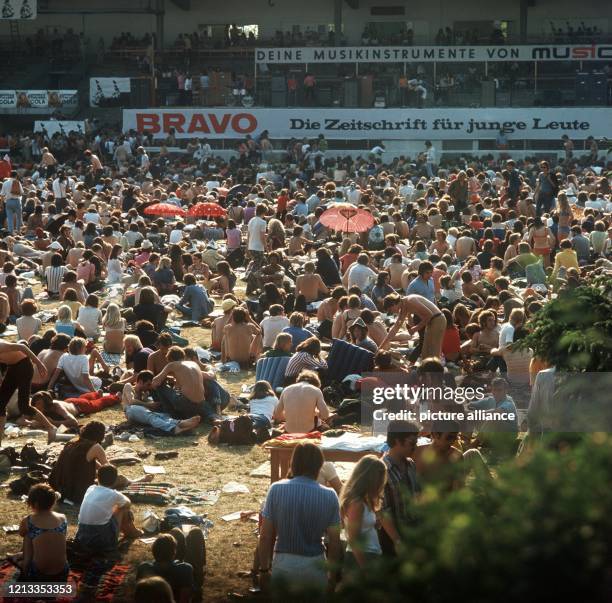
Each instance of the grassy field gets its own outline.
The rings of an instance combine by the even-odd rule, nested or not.
[[[237,511],[258,511],[266,494],[269,479],[265,477],[251,477],[249,473],[268,459],[268,454],[259,447],[210,447],[205,439],[210,428],[201,426],[189,436],[141,440],[135,443],[117,442],[136,451],[148,450],[153,453],[164,450],[178,450],[178,458],[157,462],[165,467],[167,474],[159,480],[202,490],[220,489],[231,480],[248,485],[250,494],[222,494],[215,505],[192,506],[193,511],[207,515],[214,523],[207,540],[207,572],[204,593],[205,601],[226,601],[228,592],[245,592],[250,585],[249,579],[236,577],[237,571],[250,569],[253,551],[256,544],[256,523],[252,521],[222,522],[221,516]],[[4,489],[0,493],[0,525],[18,524],[28,511],[26,505],[16,498],[8,498]],[[236,374],[222,374],[218,381],[236,395],[244,383],[254,383],[254,371],[242,371]],[[195,327],[182,330],[182,335],[188,337],[191,345],[208,346],[211,330]],[[135,540],[129,547],[126,559],[134,564],[151,557],[148,545]],[[118,424],[126,419],[118,406],[96,414],[95,418],[107,424]],[[21,539],[16,535],[3,536],[0,540],[0,555],[20,551]],[[74,535],[78,516],[73,507],[62,506],[60,510],[68,516],[70,535]],[[144,510],[151,507],[161,517],[165,508],[143,505],[135,505],[136,524],[140,525]],[[138,465],[120,468],[121,473],[131,478],[142,476],[142,468]],[[20,449],[28,439],[21,437],[14,440],[6,440],[5,444]],[[43,437],[31,439],[41,449],[46,442]],[[0,483],[5,484],[16,476],[2,475]],[[43,309],[50,309],[58,305],[41,303]]]

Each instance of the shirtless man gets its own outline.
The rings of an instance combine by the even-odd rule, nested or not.
[[[40,164],[41,170],[47,178],[55,172],[55,168],[57,161],[53,155],[46,146],[42,150],[41,162]]]
[[[226,325],[230,322],[233,309],[239,304],[233,299],[227,298],[222,301],[221,306],[224,315],[215,318],[212,324],[211,343],[211,349],[217,351],[221,351],[221,347],[223,336],[223,331]]]
[[[470,236],[470,231],[467,230],[462,232],[460,237],[457,240],[455,246],[455,251],[457,259],[462,262],[466,260],[469,256],[474,255],[478,252],[475,240]]]
[[[411,314],[416,315],[420,321],[408,329],[411,334],[424,330],[420,357],[422,359],[430,357],[440,357],[443,337],[446,327],[446,319],[435,304],[420,295],[415,294],[402,297],[397,294],[390,294],[384,298],[383,305],[384,312],[398,314],[398,318],[379,348],[384,350],[394,338],[401,327]]]
[[[332,321],[338,309],[338,302],[340,298],[346,295],[346,289],[340,286],[336,286],[332,291],[330,296],[323,301],[317,310],[317,320],[322,321],[327,320]]]
[[[158,348],[158,349],[147,357],[147,370],[151,371],[153,375],[157,375],[162,372],[162,371],[168,363],[167,354],[173,344],[172,336],[168,333],[161,333],[156,343]]]
[[[140,372],[135,385],[129,383],[125,385],[122,394],[122,406],[128,420],[136,424],[145,425],[176,435],[192,430],[198,426],[202,418],[198,414],[186,420],[171,419],[167,414],[157,412],[160,403],[151,401],[148,398],[153,383],[153,374],[149,370]]]
[[[30,389],[35,365],[42,376],[46,375],[47,370],[45,366],[27,346],[19,344],[0,341],[0,363],[8,366],[0,387],[0,445],[4,431],[6,420],[6,408],[10,399],[14,392],[18,391],[18,407],[21,414],[30,418],[35,417],[40,424],[48,431],[48,442],[54,441],[57,429],[46,418],[42,413],[30,405]]]
[[[416,466],[417,474],[423,482],[435,481],[445,486],[449,490],[459,489],[463,486],[468,473],[472,470],[491,477],[490,473],[483,458],[477,449],[469,449],[463,453],[455,446],[460,430],[460,424],[453,420],[442,420],[434,422],[431,435],[432,443],[417,447],[413,456]]]
[[[318,300],[323,296],[328,294],[329,290],[323,281],[320,275],[315,273],[315,266],[314,262],[306,262],[304,265],[304,274],[297,277],[296,282],[296,294],[304,296],[307,304]]]
[[[479,317],[480,330],[473,335],[471,349],[473,353],[477,353],[489,356],[492,350],[499,347],[499,327],[497,324],[497,315],[492,311],[488,310],[481,313]]]
[[[207,420],[213,420],[219,417],[222,408],[229,400],[229,395],[225,396],[215,380],[214,373],[202,371],[198,363],[190,360],[186,360],[184,351],[178,346],[174,346],[169,349],[167,356],[168,363],[161,372],[152,380],[151,387],[154,391],[154,398],[161,403],[162,410],[183,419],[190,419],[197,414]],[[175,378],[175,386],[163,385],[169,376]]]
[[[67,352],[71,338],[67,335],[61,333],[54,336],[51,340],[50,345],[50,349],[42,350],[38,355],[38,359],[43,363],[46,368],[46,375],[42,375],[36,366],[34,366],[34,375],[32,379],[32,386],[34,390],[39,390],[45,388],[51,375],[56,371],[60,357]]]
[[[248,318],[246,310],[242,308],[235,308],[232,312],[231,321],[223,328],[223,337],[221,347],[222,356],[221,361],[226,362],[233,361],[237,362],[241,365],[250,365],[261,349],[261,330],[253,322],[248,322]]]
[[[461,273],[462,287],[463,296],[470,299],[472,295],[476,294],[484,301],[489,295],[488,291],[480,281],[474,281],[472,274],[468,270]]]

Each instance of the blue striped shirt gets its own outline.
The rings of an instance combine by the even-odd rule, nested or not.
[[[311,557],[322,555],[324,551],[322,540],[326,530],[330,527],[340,525],[340,514],[338,497],[333,489],[325,487],[310,478],[301,476],[279,481],[270,486],[262,513],[263,517],[274,523],[277,536],[274,553],[284,553]]]
[[[416,294],[420,295],[424,297],[433,303],[435,303],[435,294],[434,283],[432,278],[428,279],[429,280],[424,282],[422,278],[417,276],[414,280],[410,282],[406,289],[406,294]]]

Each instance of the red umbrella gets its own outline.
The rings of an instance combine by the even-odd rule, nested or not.
[[[221,217],[226,215],[227,213],[226,209],[216,203],[212,202],[200,202],[189,208],[188,215],[194,217]]]
[[[167,203],[155,203],[145,208],[144,213],[147,215],[151,215],[167,217],[172,216],[186,216],[186,213],[184,209],[175,205]]]
[[[344,232],[363,232],[369,230],[374,224],[374,217],[370,213],[366,211],[347,204],[339,204],[325,211],[320,218],[320,222],[325,226],[335,231]]]

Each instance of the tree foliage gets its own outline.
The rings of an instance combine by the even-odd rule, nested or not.
[[[592,286],[583,286],[578,288],[564,291],[555,299],[547,303],[529,322],[530,334],[520,342],[519,346],[532,348],[535,356],[545,359],[559,370],[596,372],[610,370],[612,366],[612,301],[599,289]]]
[[[500,467],[494,482],[478,477],[469,486],[448,495],[427,489],[416,509],[416,524],[405,532],[405,546],[397,559],[385,559],[378,566],[362,572],[358,581],[337,594],[337,601],[440,603],[510,601],[580,601],[601,602],[610,600],[610,574],[612,566],[612,465],[612,436],[600,433],[587,435],[579,444],[559,450],[541,446],[528,456]]]

